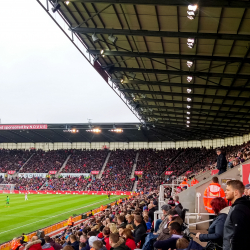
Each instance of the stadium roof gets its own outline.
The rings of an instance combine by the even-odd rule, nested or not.
[[[120,90],[128,102],[145,122],[147,126],[155,125],[158,130],[166,134],[170,132],[187,140],[194,139],[219,138],[249,133],[250,116],[249,112],[250,106],[250,56],[250,19],[250,1],[202,0],[197,1],[173,0],[69,0],[67,5],[66,0],[58,0],[61,6],[59,12],[67,22],[72,32],[77,35],[86,47],[91,56],[97,59],[93,66],[97,69],[97,64],[101,67],[97,70],[101,75],[104,71],[111,78],[114,86]],[[198,9],[193,20],[187,18],[188,4],[198,4]],[[193,48],[188,47],[187,42],[188,38],[194,38]],[[117,41],[113,44],[109,39],[109,35],[117,37]],[[93,33],[99,41],[94,42],[92,38]],[[187,61],[193,62],[191,69],[187,65]],[[57,1],[49,0],[54,6]],[[188,81],[187,76],[192,78]]]

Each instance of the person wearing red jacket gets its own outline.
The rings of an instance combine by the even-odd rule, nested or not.
[[[214,214],[214,213],[211,206],[211,202],[214,198],[219,197],[223,198],[227,203],[227,199],[226,201],[224,190],[223,190],[218,182],[219,182],[218,177],[213,177],[212,180],[212,182],[205,190],[203,198],[205,208],[209,213]]]
[[[44,239],[42,243],[42,241],[43,240],[33,240],[36,238],[32,238],[32,241],[28,243],[25,247],[25,250],[42,250],[42,246],[41,246],[43,242],[44,244],[45,243]]]
[[[107,249],[108,250],[110,250],[111,247],[109,242],[110,228],[106,227],[105,226],[102,232],[104,237],[104,239],[103,240],[105,245]]]
[[[125,240],[125,245],[129,247],[132,250],[136,249],[137,248],[133,237],[132,234],[131,230],[127,228],[126,227],[123,231],[122,236]]]
[[[194,178],[193,179],[191,182],[191,186],[193,186],[199,183],[199,181]]]

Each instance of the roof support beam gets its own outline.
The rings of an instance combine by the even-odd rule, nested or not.
[[[102,3],[123,4],[129,4],[146,5],[153,5],[174,6],[186,6],[189,4],[197,4],[197,0],[188,0],[190,1],[182,0],[137,0],[136,2],[133,0],[70,0],[70,2],[94,3]],[[199,7],[218,7],[245,8],[249,8],[250,6],[250,2],[246,1],[226,0],[199,0],[198,3]],[[66,0],[59,0],[57,1],[63,2]],[[54,2],[57,0],[51,0]]]
[[[232,62],[240,62],[244,61],[246,63],[250,63],[250,58],[245,58],[245,59],[237,57],[232,57],[212,56],[192,55],[171,54],[155,53],[151,53],[139,52],[141,53],[126,51],[111,51],[105,50],[103,54],[106,56],[112,56],[133,57],[139,57],[154,58],[175,59],[179,59],[195,61],[197,60],[206,61],[211,61]],[[100,50],[89,50],[90,53],[93,54],[97,55],[101,55]]]
[[[173,87],[177,87],[195,88],[218,89],[225,90],[229,90],[229,88],[232,90],[240,90],[238,91],[245,90],[246,92],[247,88],[245,88],[245,86],[234,87],[230,88],[230,86],[216,85],[210,85],[198,84],[184,83],[186,84],[180,83],[168,82],[154,81],[150,82],[146,81],[126,80],[124,80],[123,84],[140,85],[145,85],[143,86],[150,85],[156,86]],[[116,79],[112,79],[113,82],[120,83],[120,80]],[[250,87],[249,90],[250,92]]]
[[[143,36],[164,37],[173,37],[177,38],[180,37],[185,38],[206,39],[213,39],[232,40],[237,40],[246,41],[250,40],[250,35],[235,34],[207,33],[185,32],[179,32],[161,31],[139,30],[116,29],[95,28],[81,27],[72,28],[70,29],[74,32],[84,34],[92,33],[101,34],[125,35],[132,36]]]
[[[133,68],[113,67],[110,69],[110,73],[122,71],[123,72],[129,72],[148,73],[161,74],[168,75],[166,74],[172,75],[185,76],[185,75],[189,76],[208,77],[212,77],[229,78],[248,79],[250,78],[250,75],[245,75],[241,74],[237,75],[233,74],[215,73],[203,72],[191,72],[187,71],[171,70],[167,70],[151,69]]]
[[[184,93],[177,93],[158,91],[139,90],[131,89],[118,89],[121,91],[125,93],[137,93],[154,95],[158,95],[175,96],[180,96],[188,98],[190,97],[195,98],[195,97],[202,98],[218,99],[235,100],[249,101],[250,100],[249,97],[238,97],[224,96],[214,95],[198,94],[194,94],[188,93],[190,94]],[[142,101],[145,99],[141,99]]]

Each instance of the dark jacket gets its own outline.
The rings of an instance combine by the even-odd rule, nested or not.
[[[225,155],[221,153],[218,157],[217,160],[217,169],[220,170],[226,170],[227,168],[227,161]]]
[[[59,250],[63,248],[60,244],[56,243],[55,243],[51,238],[49,242],[51,245],[55,250]]]
[[[80,242],[76,241],[72,243],[69,242],[68,245],[72,246],[74,249],[75,250],[79,250],[79,243]]]
[[[134,235],[135,242],[136,244],[141,241],[141,240],[146,233],[146,230],[143,224],[142,223],[140,224],[135,228]]]
[[[169,239],[161,241],[156,241],[154,244],[154,248],[165,250],[168,250],[169,248],[172,249],[176,249],[176,241],[180,238],[174,237],[170,237]]]
[[[214,219],[208,230],[208,234],[200,234],[199,239],[202,242],[206,242],[211,241],[218,244],[218,245],[222,247],[223,243],[223,236],[224,226],[227,216],[229,209],[229,207],[224,208],[226,209],[222,209],[218,216]]]
[[[250,214],[250,200],[248,196],[243,196],[245,197],[238,198],[234,203],[231,208],[229,212],[224,226],[223,249],[224,250],[249,250],[249,236]]]
[[[124,239],[120,237],[118,242],[112,247],[111,246],[111,250],[130,250],[130,248],[129,247],[125,245],[125,243]]]

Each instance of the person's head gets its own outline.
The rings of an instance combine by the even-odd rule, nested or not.
[[[142,217],[139,215],[135,215],[134,218],[134,223],[137,227],[142,221]]]
[[[109,239],[110,246],[113,247],[119,240],[119,235],[115,233],[111,233]]]
[[[75,249],[71,246],[69,245],[67,245],[63,247],[63,250],[73,250]]]
[[[143,217],[145,222],[147,223],[149,221],[149,217],[147,215]]]
[[[117,221],[118,225],[122,224],[124,221],[124,216],[119,215],[118,217],[117,215]]]
[[[25,235],[25,233],[22,233],[22,235]]]
[[[116,224],[112,223],[108,225],[109,228],[111,233],[118,233],[118,232]]]
[[[82,242],[80,242],[79,245],[79,250],[80,250],[86,246],[86,243]]]
[[[171,206],[166,204],[167,205],[164,205],[161,207],[164,215],[167,215],[168,211],[171,210]]]
[[[189,242],[186,238],[182,237],[184,238],[179,238],[176,242],[176,249],[186,249],[188,247],[189,243]]]
[[[80,235],[80,242],[85,243],[87,242],[88,238],[86,235],[82,235],[81,237]]]
[[[120,227],[118,228],[119,236],[122,236],[124,229],[123,227]]]
[[[226,193],[225,191],[226,197],[226,199],[234,203],[236,199],[241,198],[244,192],[245,186],[244,188],[244,184],[241,181],[237,180],[231,180],[227,182]]]
[[[211,206],[213,211],[214,211],[217,216],[219,213],[223,208],[227,207],[227,203],[226,203],[225,199],[224,199],[220,197],[215,197],[217,198],[212,199],[210,203]]]
[[[177,196],[174,196],[174,201],[179,201],[179,196],[175,195]]]
[[[172,209],[168,211],[167,215],[169,218],[169,220],[173,220],[171,219],[178,214],[176,210]]]
[[[215,183],[219,183],[219,181],[218,176],[217,178],[216,176],[212,178],[212,182]]]
[[[76,235],[72,234],[68,237],[70,237],[70,242],[73,243],[76,241],[77,241]]]
[[[131,224],[127,224],[126,227],[126,229],[128,229],[132,231],[133,229],[134,231],[133,225]]]
[[[217,149],[216,152],[218,156],[222,153],[221,149]]]
[[[244,195],[246,195],[250,196],[250,184],[246,184],[245,186],[245,190],[244,193],[245,193],[246,190],[246,194]]]
[[[104,236],[104,237],[108,237],[110,234],[110,228],[106,227],[104,227],[102,232]]]
[[[38,240],[38,236],[33,236],[31,239],[32,242]]]
[[[90,237],[88,243],[89,241],[89,246],[92,247],[93,247],[93,243],[99,239],[95,236],[92,236]]]
[[[134,216],[132,215],[128,215],[127,218],[127,222],[129,223],[133,223],[134,219]]]
[[[129,229],[128,228],[124,229],[122,236],[123,238],[128,239],[128,238],[134,240],[132,233],[133,232]]]
[[[50,236],[45,236],[44,239],[46,243],[49,243],[50,241]]]
[[[96,233],[94,231],[90,231],[89,233],[88,231],[87,237],[90,238],[92,236],[96,236]]]
[[[94,241],[93,244],[93,248],[96,250],[100,250],[103,246],[103,245],[102,241],[98,240],[96,241]]]
[[[181,233],[181,227],[179,223],[175,222],[174,222],[170,224],[169,228],[169,232],[172,236],[174,234],[180,235]]]

